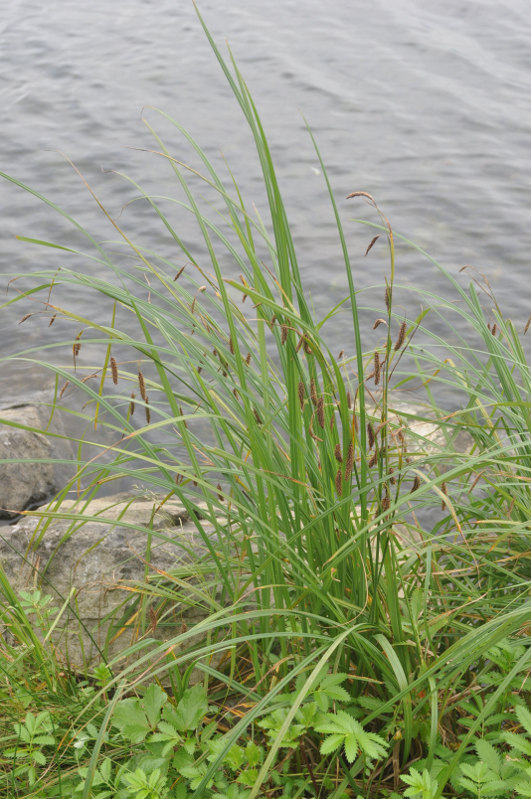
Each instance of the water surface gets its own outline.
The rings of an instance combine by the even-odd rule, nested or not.
[[[326,5],[319,0],[233,0],[202,0],[200,8],[218,44],[228,41],[255,98],[270,138],[305,280],[318,308],[324,312],[343,295],[346,284],[326,191],[305,126],[306,119],[316,136],[343,211],[360,286],[381,280],[387,263],[383,249],[362,258],[371,233],[347,222],[355,216],[376,218],[361,200],[349,205],[342,198],[356,189],[373,193],[395,229],[427,249],[455,276],[462,265],[471,264],[488,276],[503,309],[522,327],[531,312],[529,285],[531,146],[531,20],[527,3],[514,1],[509,8],[494,0],[450,0],[442,5],[413,0],[334,0]],[[135,0],[111,5],[103,0],[82,3],[78,0],[11,0],[2,11],[1,34],[2,169],[62,205],[100,240],[117,237],[66,158],[71,159],[113,215],[134,226],[145,245],[183,262],[157,223],[137,205],[121,210],[133,194],[130,186],[109,170],[129,173],[149,189],[168,195],[177,190],[165,160],[136,149],[156,146],[141,118],[143,114],[158,128],[178,158],[190,154],[178,132],[146,106],[157,106],[185,125],[219,166],[225,157],[233,167],[248,200],[263,207],[262,189],[250,135],[189,1]],[[63,256],[16,242],[15,234],[85,245],[69,224],[31,196],[2,181],[2,272],[25,274],[44,265],[61,266]],[[17,306],[0,316],[0,333],[4,355],[41,342],[45,325],[34,318],[15,327],[24,311]],[[440,292],[445,280],[406,247],[399,256],[399,282]],[[4,390],[16,397],[42,384],[42,375],[14,365],[3,367]],[[83,291],[68,295],[70,306],[85,314]],[[183,228],[183,237],[196,235]]]

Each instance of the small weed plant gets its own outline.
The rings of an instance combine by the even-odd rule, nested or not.
[[[132,603],[114,622],[116,633],[133,624],[137,641],[116,656],[104,644],[101,664],[69,669],[56,650],[55,630],[65,611],[77,612],[73,597],[56,596],[44,579],[47,563],[39,562],[34,585],[17,591],[0,569],[2,740],[0,790],[12,797],[224,799],[336,799],[380,797],[531,797],[531,717],[528,711],[531,614],[531,381],[522,336],[499,308],[487,282],[475,276],[467,287],[426,255],[427,264],[447,281],[452,298],[439,297],[424,286],[403,288],[399,281],[399,256],[414,246],[396,234],[371,195],[346,187],[347,202],[336,199],[316,143],[315,150],[337,233],[337,269],[344,270],[346,295],[321,318],[312,307],[267,140],[253,99],[232,57],[226,61],[204,28],[249,127],[262,172],[268,214],[260,215],[239,188],[235,174],[220,170],[178,122],[155,110],[190,149],[193,163],[184,163],[145,117],[157,145],[150,157],[163,159],[176,182],[175,196],[155,196],[130,177],[131,207],[149,210],[164,242],[159,253],[142,245],[125,209],[119,222],[88,187],[114,236],[102,243],[64,209],[6,174],[2,177],[41,200],[73,230],[67,243],[19,236],[29,246],[46,246],[57,258],[56,269],[35,270],[24,285],[11,278],[5,313],[19,303],[25,325],[49,317],[50,333],[15,356],[22,364],[46,366],[54,377],[48,412],[68,419],[76,430],[105,430],[105,443],[73,433],[77,473],[51,505],[22,513],[37,520],[34,542],[41,540],[55,520],[70,519],[74,525],[113,520],[91,513],[91,501],[101,488],[126,479],[159,510],[175,499],[194,522],[202,554],[166,573],[157,570],[155,552],[160,530],[128,523],[145,535],[145,579],[128,584]],[[371,208],[365,257],[383,264],[384,278],[375,301],[358,289],[348,209],[364,202]],[[173,614],[184,607],[200,610],[200,620],[176,629]],[[69,290],[85,297],[85,311],[68,308]],[[336,357],[338,329],[343,347]]]

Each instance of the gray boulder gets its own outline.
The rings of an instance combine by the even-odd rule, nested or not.
[[[15,525],[0,527],[0,561],[12,588],[17,594],[39,587],[42,593],[51,595],[57,608],[63,608],[52,637],[59,659],[75,668],[90,665],[119,654],[142,637],[167,640],[191,627],[215,609],[218,590],[201,565],[208,557],[208,550],[193,518],[175,501],[168,501],[157,511],[160,499],[147,499],[118,495],[82,503],[71,500],[63,501],[59,511],[53,503],[38,509],[40,519],[29,515]],[[161,598],[150,605],[141,602],[147,583],[152,593]],[[214,537],[214,527],[203,520],[201,524],[207,535]]]
[[[21,404],[0,410],[0,518],[15,518],[19,512],[27,507],[41,502],[64,486],[73,472],[73,467],[65,463],[72,460],[72,450],[70,442],[64,437],[64,429],[57,413],[50,421],[50,410],[44,406],[29,404]],[[12,464],[5,461],[15,457],[18,461]],[[54,459],[64,461],[54,463]],[[38,432],[46,429],[46,433]]]

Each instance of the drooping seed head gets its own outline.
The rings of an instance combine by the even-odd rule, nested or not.
[[[352,440],[351,440],[347,451],[347,455],[345,467],[345,480],[349,479],[352,472],[354,460],[354,446]]]
[[[343,463],[343,459],[341,451],[341,447],[339,443],[335,446],[334,454],[336,459],[339,463]]]
[[[288,325],[284,324],[282,325],[281,326],[281,343],[283,346],[286,342],[288,337],[288,329],[289,331]]]
[[[447,485],[445,481],[443,481],[441,485],[441,489],[442,493],[446,496],[448,496],[448,492]],[[441,502],[441,509],[444,511],[446,508],[446,504],[444,500],[444,498]]]
[[[140,394],[143,400],[146,401],[146,391],[144,377],[141,371],[142,370],[138,370],[138,379]]]
[[[79,354],[81,348],[81,344],[80,339],[82,334],[82,330],[76,337],[76,339],[73,345],[73,355],[75,359]]]
[[[149,426],[150,423],[150,415],[149,400],[147,396],[145,398],[145,413],[146,421]]]
[[[339,497],[341,497],[342,493],[342,473],[341,468],[339,468],[336,473],[335,480],[335,484],[336,492]]]
[[[379,238],[380,237],[379,234],[373,237],[373,238],[369,244],[365,252],[365,257],[366,257],[376,242]]]
[[[118,370],[116,360],[111,355],[110,362],[112,379],[115,386],[118,382]]]
[[[403,321],[400,327],[397,339],[394,346],[394,350],[397,351],[402,347],[405,339],[405,335],[407,327],[406,323],[407,322]]]
[[[392,302],[392,290],[391,286],[387,285],[386,287],[385,294],[385,304],[388,311],[390,312],[390,310]]]
[[[135,401],[134,403],[135,398],[135,394],[133,391],[130,396],[129,413],[129,417],[130,417],[134,414],[135,408]]]
[[[305,394],[304,384],[301,380],[298,384],[298,395],[301,412],[304,408]]]
[[[148,610],[150,619],[150,630],[153,634],[156,632],[158,625],[158,617],[157,613],[153,607],[149,606]]]
[[[320,426],[323,430],[325,425],[324,406],[324,401],[323,397],[319,397],[317,401],[317,418]]]
[[[372,448],[375,442],[375,434],[373,426],[371,421],[367,421],[367,425],[368,441],[369,449],[373,449]]]
[[[310,394],[313,405],[316,406],[318,401],[317,396],[317,391],[315,379],[312,376],[310,384]]]
[[[374,354],[374,380],[376,386],[380,383],[381,370],[380,372],[380,361],[378,352],[376,351]]]

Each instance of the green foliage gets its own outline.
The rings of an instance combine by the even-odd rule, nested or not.
[[[148,776],[141,768],[137,768],[134,772],[126,772],[121,777],[121,782],[125,783],[128,789],[125,795],[134,799],[162,799],[167,796],[169,790],[166,786],[164,777],[160,775],[160,770],[156,767]]]
[[[415,799],[433,799],[437,796],[438,786],[436,782],[425,768],[421,773],[412,767],[408,775],[402,775],[401,780],[411,787],[405,790],[403,795]]]
[[[22,723],[17,723],[13,725],[17,739],[17,746],[8,748],[4,753],[6,758],[12,758],[13,762],[14,776],[18,778],[23,777],[31,788],[36,783],[38,771],[47,764],[49,757],[49,748],[55,744],[55,738],[53,734],[53,723],[50,713],[46,711],[42,711],[36,715],[28,710]]]
[[[335,221],[346,295],[320,319],[312,306],[265,134],[254,101],[235,63],[223,58],[206,31],[254,140],[268,202],[268,216],[255,214],[230,171],[227,180],[181,125],[162,113],[160,119],[192,149],[189,167],[177,160],[149,120],[144,119],[178,186],[174,200],[149,195],[131,178],[132,200],[151,210],[164,238],[160,254],[146,250],[125,210],[120,222],[97,201],[121,242],[100,243],[65,210],[5,175],[55,210],[83,244],[39,242],[57,251],[58,269],[34,271],[32,286],[5,301],[7,307],[40,299],[64,339],[43,339],[17,356],[22,364],[45,364],[56,377],[50,412],[69,414],[79,428],[106,430],[112,443],[97,444],[73,437],[80,469],[70,487],[80,499],[67,510],[61,500],[38,512],[41,537],[55,518],[91,521],[89,500],[101,486],[122,478],[139,484],[157,507],[176,497],[195,526],[196,541],[171,573],[159,574],[154,554],[165,531],[121,520],[146,536],[145,580],[127,585],[132,606],[112,619],[117,632],[134,622],[138,640],[119,657],[75,674],[58,661],[53,632],[62,611],[41,587],[17,595],[1,570],[0,698],[3,705],[0,789],[14,796],[138,799],[210,799],[396,797],[402,779],[404,797],[530,796],[531,718],[528,710],[531,469],[531,376],[522,342],[485,283],[462,283],[431,260],[453,293],[449,300],[418,285],[396,302],[398,255],[414,246],[396,234],[371,196],[361,192],[378,221],[365,223],[382,238],[369,244],[379,295],[361,293],[351,252],[364,252],[344,223],[318,148],[316,154]],[[63,407],[62,388],[67,381],[83,398],[76,407]],[[71,289],[86,298],[87,314],[67,308]],[[412,386],[420,390],[423,410],[401,404]],[[192,629],[181,623],[183,607],[198,612]],[[335,358],[337,330],[346,349]],[[188,687],[193,670],[202,682]]]
[[[369,761],[382,759],[387,752],[386,742],[379,736],[373,733],[366,732],[358,721],[349,714],[343,711],[339,711],[335,714],[328,713],[316,725],[316,731],[328,734],[320,748],[321,754],[329,754],[340,747],[344,747],[345,755],[348,762],[352,763],[359,753],[364,754]]]

